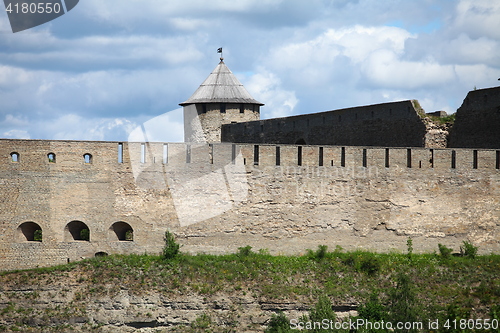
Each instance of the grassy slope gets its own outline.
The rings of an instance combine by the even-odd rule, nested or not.
[[[0,290],[29,287],[33,291],[28,297],[37,298],[36,286],[56,285],[60,281],[71,276],[82,286],[70,306],[51,309],[50,318],[61,317],[61,323],[65,317],[78,315],[85,316],[84,301],[103,294],[112,295],[118,293],[122,286],[139,295],[145,290],[167,294],[172,293],[181,294],[196,293],[206,295],[222,292],[233,294],[248,294],[264,300],[298,300],[313,305],[321,294],[327,294],[334,304],[354,303],[364,304],[372,293],[378,294],[382,302],[387,302],[389,290],[394,288],[397,274],[403,272],[411,277],[420,304],[415,304],[423,318],[444,318],[452,312],[463,318],[488,318],[495,305],[500,304],[500,255],[479,256],[473,259],[460,257],[443,258],[435,254],[414,254],[410,257],[404,254],[378,254],[366,252],[343,253],[339,251],[327,253],[323,256],[317,252],[304,256],[273,256],[263,253],[246,253],[242,251],[238,254],[216,256],[202,254],[193,256],[183,254],[172,260],[167,261],[157,256],[144,255],[112,256],[92,259],[57,267],[5,273],[0,274]],[[0,326],[0,331],[20,325],[28,316],[22,312],[34,310],[16,308],[16,295],[12,294],[13,301],[0,309],[0,321],[9,322],[14,326]]]

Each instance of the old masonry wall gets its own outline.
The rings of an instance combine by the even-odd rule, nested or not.
[[[163,245],[163,235],[166,229],[174,232],[186,252],[228,253],[244,245],[269,249],[271,253],[301,253],[322,243],[332,248],[338,245],[348,249],[364,248],[379,251],[405,250],[407,237],[413,237],[415,251],[434,251],[440,242],[457,250],[464,239],[469,239],[484,252],[500,251],[500,151],[489,149],[448,149],[289,145],[146,143],[71,141],[17,140],[1,139],[0,147],[0,269],[5,270],[58,264],[93,256],[97,253],[159,253]],[[90,241],[80,239],[79,232],[84,227],[90,231]],[[42,229],[42,241],[33,240],[33,231]],[[133,237],[124,236],[130,230]]]

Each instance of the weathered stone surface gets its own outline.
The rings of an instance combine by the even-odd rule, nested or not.
[[[413,237],[416,251],[435,251],[439,242],[457,250],[464,239],[470,239],[484,252],[499,251],[500,199],[500,171],[498,167],[498,154],[493,150],[308,146],[280,145],[280,160],[277,166],[276,145],[233,145],[221,144],[205,145],[174,144],[148,143],[145,152],[147,156],[141,164],[141,143],[123,143],[123,163],[117,162],[118,142],[43,141],[36,140],[0,140],[2,194],[0,198],[0,266],[3,270],[60,264],[93,256],[98,253],[159,253],[163,246],[163,235],[167,229],[173,231],[183,245],[182,251],[217,253],[235,252],[239,247],[250,245],[256,249],[267,248],[272,253],[301,253],[322,243],[334,249],[337,244],[347,249],[365,248],[378,251],[405,250],[407,237]],[[76,240],[69,225],[73,221],[83,222],[90,229],[90,241]],[[35,222],[43,231],[43,242],[29,241],[31,228],[23,228],[26,222]],[[126,241],[116,222],[133,230],[133,241]],[[52,152],[57,156],[56,164],[49,162],[46,155]],[[20,162],[11,162],[11,152],[19,152]],[[87,153],[93,154],[92,163],[85,163],[83,156]]]

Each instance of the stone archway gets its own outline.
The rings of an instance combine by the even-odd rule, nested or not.
[[[128,223],[122,221],[116,222],[110,227],[111,235],[115,235],[112,237],[116,237],[115,240],[122,241],[133,241],[134,239],[133,229]]]
[[[88,226],[83,222],[79,221],[71,221],[66,225],[65,230],[65,241],[90,241],[90,230]]]
[[[18,239],[22,241],[35,241],[42,242],[42,231],[41,226],[34,222],[24,222],[17,228]]]

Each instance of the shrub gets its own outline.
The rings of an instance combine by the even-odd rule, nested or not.
[[[413,251],[413,242],[411,238],[409,237],[407,240],[407,255],[409,259],[411,259]]]
[[[238,256],[241,257],[245,257],[249,256],[253,254],[252,249],[251,251],[252,247],[248,245],[244,247],[239,247],[238,250]]]
[[[445,246],[446,245],[438,244],[439,252],[440,250],[440,255],[444,258],[448,258],[450,257],[453,250],[452,249]]]
[[[384,306],[380,301],[377,294],[373,293],[370,297],[369,301],[365,304],[361,304],[358,309],[359,317],[368,320],[372,322],[376,322],[384,320],[387,318],[387,312]]]
[[[308,255],[311,259],[320,260],[324,259],[327,256],[328,252],[328,246],[326,245],[318,245],[318,249],[315,251],[313,251],[309,249],[308,250],[307,249]]]
[[[416,295],[412,282],[409,276],[404,273],[400,273],[397,277],[396,287],[389,292],[390,305],[389,320],[393,322],[419,322],[418,313],[418,307]],[[417,330],[411,329],[407,330],[403,330],[400,332],[414,332]]]
[[[165,234],[164,239],[165,244],[163,250],[163,258],[166,259],[172,259],[176,257],[179,253],[179,250],[180,246],[175,240],[174,234],[166,230]]]
[[[379,259],[373,256],[371,256],[367,258],[363,258],[360,264],[360,270],[368,274],[369,275],[374,275],[380,270],[381,264]]]
[[[35,241],[42,242],[42,238],[43,238],[42,234],[42,230],[40,229],[34,231],[34,236],[33,240]]]
[[[290,322],[289,320],[283,312],[279,312],[278,314],[273,314],[269,323],[268,327],[265,331],[265,333],[284,333],[293,332],[291,328],[290,327]]]
[[[85,241],[89,241],[90,237],[90,233],[89,229],[85,228],[80,231],[80,239]]]
[[[471,242],[467,241],[463,241],[463,245],[461,246],[460,247],[460,251],[461,255],[472,259],[476,257],[477,255],[478,247],[474,246]]]
[[[332,308],[332,304],[329,298],[325,295],[320,295],[319,299],[314,308],[309,311],[309,321],[314,322],[321,322],[326,319],[326,320],[335,322],[336,318],[335,313]],[[317,328],[318,329],[314,328],[308,331],[312,333],[320,332],[324,333],[325,332],[334,332],[333,330]]]

